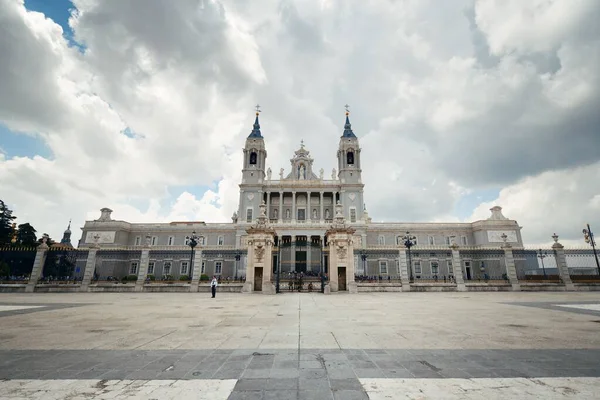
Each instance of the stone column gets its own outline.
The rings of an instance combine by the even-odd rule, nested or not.
[[[291,218],[292,222],[295,222],[296,220],[296,193],[294,190],[292,193],[292,213]]]
[[[355,231],[352,227],[348,227],[342,212],[342,208],[341,204],[336,204],[335,211],[334,224],[326,233],[329,244],[329,278],[330,276],[329,290],[333,292],[339,291],[339,278],[340,268],[345,268],[346,274],[346,289],[351,293],[358,293],[358,288],[355,281],[354,248],[353,235]]]
[[[399,259],[398,257],[399,262],[400,276],[402,287],[402,292],[407,291],[405,292],[411,291],[409,266],[407,252],[406,247],[402,246],[399,250]]]
[[[307,243],[308,245],[306,251],[307,249],[307,257],[306,261],[307,265],[307,271],[312,271],[311,258],[311,254],[312,248],[311,243],[312,245],[312,239],[310,235],[307,238]]]
[[[271,193],[269,190],[267,193],[267,200],[266,209],[266,213],[269,219],[271,218],[270,206],[271,202]]]
[[[564,284],[567,291],[576,291],[575,287],[571,279],[566,260],[566,255],[564,250],[564,246],[558,242],[558,237],[555,233],[553,237],[555,242],[552,246],[555,256],[559,276]]]
[[[517,275],[515,263],[511,245],[505,242],[502,247],[504,251],[505,255],[505,262],[506,272],[513,291],[520,291],[520,284]]]
[[[466,291],[466,287],[462,271],[462,264],[459,250],[459,246],[454,242],[450,247],[452,254],[452,259],[453,273],[456,283],[457,287],[457,291]]]
[[[80,290],[84,292],[87,291],[93,277],[95,271],[96,265],[97,252],[100,248],[96,245],[93,245],[93,247],[90,247],[88,251],[88,255],[85,266],[82,280]]]
[[[282,222],[283,214],[283,196],[284,192],[280,191],[279,193],[280,195],[279,202],[278,219],[278,223],[280,223]]]
[[[190,292],[199,292],[199,284],[201,277],[201,272],[202,260],[203,256],[201,248],[195,247],[194,250],[193,265],[189,267],[192,268],[192,276],[190,288]]]
[[[248,262],[246,276],[246,281],[242,290],[244,292],[253,292],[256,278],[255,268],[262,268],[263,273],[261,289],[263,294],[275,294],[275,286],[272,280],[272,255],[275,231],[269,227],[268,220],[266,213],[266,206],[263,201],[260,207],[260,213],[256,223],[247,230],[248,236],[248,254],[247,252]]]
[[[49,247],[44,240],[37,248],[36,254],[31,274],[26,287],[25,290],[28,293],[34,293],[36,285],[41,276],[43,272],[43,268],[46,260],[47,254]]]
[[[323,216],[324,210],[323,205],[324,197],[324,193],[322,190],[320,193],[320,210],[319,217],[320,223],[323,223],[324,221],[324,214]]]
[[[141,252],[140,261],[138,271],[138,277],[135,286],[135,292],[142,292],[144,287],[145,280],[146,280],[149,262],[149,258],[150,248],[146,244]]]
[[[311,192],[309,191],[307,191],[307,204],[305,214],[306,212],[305,218],[312,221],[312,215],[311,198]]]
[[[292,243],[290,247],[290,253],[291,251],[290,257],[292,268],[291,270],[292,272],[296,270],[295,268],[296,258],[296,253],[295,255],[296,247],[295,243],[296,241],[296,236],[292,234],[291,239]]]

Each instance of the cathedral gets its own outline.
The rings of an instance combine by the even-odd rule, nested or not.
[[[339,260],[334,255],[329,244],[332,227],[341,224],[350,237],[348,270],[343,272],[355,276],[399,277],[400,273],[398,250],[409,238],[415,258],[410,261],[410,276],[438,276],[451,277],[459,267],[466,281],[479,275],[484,267],[489,275],[502,275],[504,266],[492,256],[478,253],[464,253],[459,265],[454,265],[448,248],[459,245],[463,250],[499,249],[504,243],[522,249],[521,229],[516,221],[506,218],[498,206],[492,208],[489,219],[465,223],[432,223],[372,222],[364,205],[364,184],[362,178],[361,146],[354,132],[347,112],[337,151],[337,167],[331,171],[315,170],[310,153],[303,142],[291,157],[289,174],[281,167],[275,175],[267,163],[267,139],[262,135],[258,111],[252,129],[245,142],[238,208],[233,214],[232,223],[207,223],[200,221],[176,221],[168,223],[133,223],[112,219],[110,208],[103,208],[99,219],[85,223],[79,249],[95,247],[104,250],[112,250],[111,255],[97,261],[95,274],[100,277],[136,274],[141,260],[135,251],[150,248],[146,274],[157,277],[191,276],[196,271],[204,275],[234,279],[255,274],[247,269],[257,260],[250,260],[249,231],[258,224],[269,231],[273,239],[269,254],[268,271],[261,272],[267,281],[274,279],[275,273],[286,274],[300,272],[309,275],[328,274]],[[190,250],[197,255],[190,258]]]

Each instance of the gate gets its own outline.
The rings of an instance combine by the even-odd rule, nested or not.
[[[276,276],[276,293],[280,293],[282,290],[295,291],[309,291],[317,290],[317,286],[320,285],[320,292],[324,292],[326,272],[324,268],[322,244],[320,240],[300,240],[295,241],[287,240],[281,240],[278,246],[277,260],[275,272]]]
[[[36,253],[36,247],[4,247],[0,249],[0,283],[27,283],[32,271]]]
[[[77,260],[78,250],[68,247],[51,247],[48,251],[46,256],[40,281],[45,282],[58,282],[75,281],[75,271]]]

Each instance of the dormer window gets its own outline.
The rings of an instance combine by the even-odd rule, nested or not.
[[[348,151],[347,154],[347,164],[349,165],[353,165],[354,163],[354,152],[352,151]]]
[[[257,161],[257,154],[256,152],[252,152],[250,155],[250,159],[249,163],[252,165],[256,165]]]

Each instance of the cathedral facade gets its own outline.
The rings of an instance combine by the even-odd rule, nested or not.
[[[441,276],[451,278],[459,267],[466,281],[482,274],[501,276],[505,270],[503,262],[495,258],[494,251],[507,244],[517,249],[523,248],[520,228],[517,222],[504,217],[500,207],[492,207],[489,219],[467,223],[434,223],[372,222],[364,205],[364,189],[360,143],[353,130],[347,113],[337,152],[337,167],[331,171],[317,170],[309,153],[303,142],[290,159],[289,173],[282,168],[274,173],[267,163],[267,146],[261,130],[257,113],[253,128],[246,140],[243,152],[242,180],[240,184],[238,209],[234,212],[231,223],[207,223],[199,221],[160,223],[133,223],[112,219],[110,208],[103,208],[99,219],[85,223],[78,249],[95,248],[111,251],[112,256],[97,261],[96,274],[99,278],[137,273],[140,263],[138,252],[143,248],[150,248],[146,273],[156,277],[171,276],[175,279],[183,275],[191,275],[197,262],[200,266],[197,273],[232,278],[246,277],[249,264],[248,230],[262,220],[273,233],[273,244],[269,265],[273,272],[266,275],[273,277],[278,268],[280,273],[302,272],[309,275],[328,274],[333,262],[328,235],[336,221],[343,224],[351,236],[353,261],[348,273],[358,276],[397,277],[401,275],[398,249],[410,238],[413,252],[409,267],[411,276]],[[449,249],[455,245],[464,251],[458,266]],[[192,237],[199,244],[194,248],[189,246]]]

